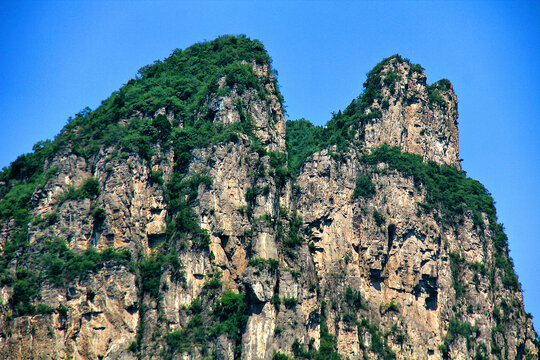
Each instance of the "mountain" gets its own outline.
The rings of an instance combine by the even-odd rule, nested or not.
[[[493,200],[485,188],[460,170],[457,119],[457,98],[448,79],[428,85],[423,68],[396,54],[384,60],[369,73],[362,94],[320,128],[304,120],[286,121],[276,76],[262,43],[243,36],[224,36],[212,41],[196,44],[139,70],[138,76],[109,97],[95,110],[85,109],[73,117],[54,140],[37,143],[32,153],[21,156],[0,174],[0,329],[0,359],[391,359],[538,359],[538,343],[529,314],[524,313],[521,289],[508,253],[507,238],[497,219]]]

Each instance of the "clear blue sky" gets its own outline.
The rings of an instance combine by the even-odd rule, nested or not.
[[[488,187],[497,203],[499,221],[505,224],[516,269],[524,290],[526,310],[535,316],[536,329],[540,329],[540,241],[539,190],[540,164],[540,2],[468,2],[424,1],[418,2],[376,1],[362,2],[288,1],[212,2],[140,1],[113,1],[3,1],[0,11],[0,66],[0,167],[6,166],[20,154],[30,151],[34,142],[55,136],[70,116],[87,106],[93,108],[136,74],[140,67],[166,57],[174,50],[224,34],[246,34],[263,42],[274,60],[290,119],[303,117],[317,124],[325,124],[331,112],[343,108],[360,93],[366,73],[383,58],[398,53],[425,67],[430,83],[442,78],[450,79],[458,96],[461,157],[464,170]]]

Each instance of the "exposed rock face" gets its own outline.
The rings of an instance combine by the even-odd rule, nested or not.
[[[41,264],[50,278],[43,277],[33,303],[48,306],[38,315],[13,308],[17,284],[4,284],[0,291],[1,311],[0,358],[149,359],[232,359],[267,360],[284,356],[299,358],[329,358],[372,359],[387,358],[410,359],[473,358],[538,359],[532,320],[524,312],[521,292],[499,263],[506,263],[508,255],[500,245],[500,234],[488,215],[465,210],[460,219],[445,219],[441,209],[421,207],[429,201],[428,187],[383,162],[372,164],[365,162],[362,154],[375,151],[381,144],[389,144],[439,163],[459,167],[456,97],[450,84],[426,85],[426,76],[415,66],[394,56],[378,67],[380,95],[370,106],[382,114],[364,126],[364,144],[337,155],[335,146],[310,155],[295,180],[286,171],[285,120],[269,66],[245,61],[264,89],[233,87],[226,93],[227,77],[219,77],[216,92],[208,95],[196,115],[220,126],[221,131],[250,121],[253,133],[235,133],[225,140],[191,149],[182,180],[176,183],[181,146],[153,143],[153,157],[145,159],[134,151],[122,153],[120,146],[104,147],[93,157],[78,156],[67,147],[46,162],[45,169],[57,169],[32,195],[29,245],[18,252],[37,257],[48,239],[63,238],[72,251],[115,248],[129,250],[131,263],[111,256],[91,271],[84,271],[60,284],[49,264]],[[90,179],[97,179],[100,191],[83,198],[69,194]],[[0,243],[7,244],[16,236],[17,226],[13,220],[3,222]],[[171,124],[189,127],[165,107],[149,116],[154,121],[163,114]],[[355,196],[358,178],[366,176],[374,191]],[[118,120],[119,126],[130,128],[145,115]],[[185,190],[176,198],[170,196],[173,185]],[[178,203],[193,210],[194,226],[186,207],[180,212]],[[11,259],[8,270],[17,268],[17,261]]]
[[[4,339],[0,357],[4,359],[64,358],[69,355],[79,359],[106,358],[115,358],[126,349],[135,337],[139,320],[137,288],[134,275],[125,268],[113,266],[104,268],[99,274],[68,288],[63,292],[51,287],[42,287],[42,300],[55,308],[62,304],[65,310],[51,315],[41,315],[30,317],[18,317],[13,320],[2,318],[2,329],[13,334]]]
[[[85,249],[91,246],[101,249],[109,247],[125,247],[135,251],[142,248],[149,248],[160,235],[164,234],[166,229],[165,218],[167,213],[162,190],[149,177],[151,171],[159,171],[166,176],[172,171],[172,152],[158,153],[150,170],[142,158],[134,154],[120,160],[114,156],[115,149],[107,149],[89,164],[84,157],[71,154],[60,154],[52,160],[48,167],[58,167],[57,175],[35,193],[32,200],[35,205],[34,215],[44,217],[52,213],[57,213],[59,221],[44,231],[38,228],[35,233],[31,230],[32,237],[54,234],[66,239],[74,249]],[[93,203],[90,199],[78,200],[62,200],[62,195],[72,187],[80,186],[89,178],[99,179],[102,190],[100,195]],[[106,220],[102,223],[96,222],[91,215],[92,209],[97,207],[103,208],[107,213]]]
[[[459,147],[457,121],[458,116],[457,107],[457,98],[450,83],[445,80],[430,86],[426,85],[426,75],[415,66],[396,57],[392,57],[379,69],[382,101],[375,101],[373,107],[382,111],[381,118],[365,126],[365,148],[376,148],[383,144],[394,146],[400,146],[404,151],[421,155],[424,159],[459,166]]]
[[[271,96],[263,101],[260,97],[257,91],[249,91],[240,95],[236,89],[231,95],[214,97],[209,101],[208,108],[213,117],[213,122],[227,126],[242,121],[242,116],[239,112],[246,111],[248,116],[253,116],[254,124],[256,128],[256,134],[262,145],[266,146],[269,151],[285,152],[285,120],[279,99],[275,96]],[[254,73],[264,84],[265,90],[271,93],[275,93],[275,86],[273,82],[274,76],[268,65],[258,65],[254,63],[248,64],[244,64],[251,66]],[[225,78],[220,79],[220,87],[223,89]],[[238,100],[244,105],[242,111],[238,107]]]
[[[338,302],[338,314],[348,312],[344,301],[346,285],[359,290],[368,307],[359,311],[371,323],[379,324],[380,329],[392,329],[387,340],[400,358],[438,358],[442,356],[439,345],[443,343],[451,320],[456,315],[456,307],[466,307],[464,319],[478,329],[475,339],[476,343],[490,344],[493,330],[497,324],[489,312],[499,304],[502,285],[500,277],[492,286],[488,274],[481,275],[471,267],[463,266],[460,276],[465,285],[465,301],[461,303],[453,286],[451,253],[462,253],[465,264],[494,264],[494,251],[489,245],[492,234],[487,234],[482,240],[468,215],[461,225],[453,229],[447,229],[435,220],[437,214],[420,214],[416,204],[423,201],[426,192],[417,188],[411,180],[393,172],[375,176],[373,181],[377,189],[376,195],[370,200],[352,201],[352,194],[358,172],[363,171],[362,165],[353,160],[345,164],[337,164],[325,151],[309,160],[297,181],[302,192],[298,206],[316,249],[313,258],[321,286],[335,296],[327,300]],[[505,332],[506,344],[513,344],[507,358],[517,358],[520,347],[534,351],[532,326],[522,309],[513,315],[521,325],[518,336],[514,331]],[[341,353],[350,357],[358,357],[358,348],[369,349],[369,341],[337,318],[334,324],[339,346],[343,346]],[[450,353],[451,358],[469,358],[466,342],[456,342]],[[505,290],[503,296],[508,303],[522,304],[521,293]],[[383,224],[377,224],[374,214],[375,210],[385,217]],[[515,342],[517,338],[528,339],[520,345]]]

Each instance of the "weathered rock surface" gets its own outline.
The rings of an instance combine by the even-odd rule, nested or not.
[[[402,61],[397,57],[392,57],[380,70],[380,75],[382,101],[376,101],[373,108],[381,110],[382,114],[381,118],[365,126],[365,148],[372,149],[384,144],[401,147],[404,151],[421,155],[424,159],[459,166],[459,137],[457,125],[458,112],[457,107],[457,98],[450,83],[445,79],[428,87],[426,83],[426,75],[408,62]],[[384,86],[387,80],[393,77],[397,78],[390,85]]]
[[[30,223],[28,237],[37,250],[44,238],[65,238],[70,249],[80,253],[86,249],[127,249],[132,255],[132,264],[105,263],[103,267],[60,287],[46,281],[40,284],[40,303],[51,308],[43,314],[16,316],[9,306],[14,286],[1,287],[0,352],[1,359],[160,359],[230,359],[269,360],[277,353],[301,359],[329,349],[348,359],[412,359],[471,358],[538,359],[532,320],[525,314],[521,292],[506,285],[503,273],[496,268],[495,234],[485,213],[481,225],[470,211],[449,227],[437,209],[422,210],[419,205],[426,202],[427,188],[383,163],[367,166],[361,155],[386,143],[420,155],[425,159],[459,168],[457,101],[451,86],[427,87],[425,75],[411,64],[392,58],[380,69],[381,98],[372,104],[382,115],[365,125],[363,146],[336,156],[334,146],[315,153],[305,162],[296,180],[281,172],[286,168],[285,120],[269,67],[248,63],[269,93],[265,99],[254,88],[206,98],[204,117],[227,127],[250,118],[254,125],[254,138],[242,133],[232,139],[192,150],[184,180],[206,175],[212,182],[200,182],[184,200],[191,202],[196,222],[210,241],[207,247],[197,245],[196,235],[171,234],[170,202],[156,173],[167,183],[175,168],[174,148],[154,144],[154,155],[150,161],[134,153],[123,153],[115,146],[101,149],[98,155],[88,158],[65,150],[47,162],[46,169],[57,168],[57,172],[32,195],[32,215],[37,219],[56,218],[49,225],[40,220]],[[221,294],[244,294],[245,318],[237,332],[219,329],[216,324],[230,319],[219,315]],[[173,255],[181,270],[168,257],[157,269],[157,280],[149,289],[140,264],[147,259],[157,260],[160,254]],[[64,195],[90,178],[98,179],[100,191],[94,198],[66,199]],[[375,189],[373,196],[353,197],[357,179],[367,175]],[[14,222],[1,223],[0,244],[5,244],[16,232]],[[173,123],[175,113],[164,108],[151,116],[164,115]],[[118,122],[126,127],[142,114]],[[104,220],[94,215],[96,208],[105,210]],[[384,80],[391,73],[398,77],[392,83]],[[222,88],[226,79],[219,79]]]
[[[77,359],[106,358],[115,358],[126,349],[135,338],[139,319],[139,298],[134,274],[122,267],[106,267],[96,275],[67,288],[64,292],[52,287],[41,288],[43,303],[55,308],[62,304],[65,308],[65,312],[60,312],[49,315],[39,315],[30,317],[2,318],[3,336],[1,358],[8,359],[65,358],[71,356]]]

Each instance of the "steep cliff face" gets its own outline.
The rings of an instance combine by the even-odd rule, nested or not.
[[[363,95],[321,129],[308,125],[303,135],[291,140],[301,123],[289,122],[288,146],[281,98],[268,56],[260,43],[241,37],[224,37],[173,53],[169,59],[141,69],[139,75],[93,112],[82,111],[53,142],[37,144],[34,153],[21,157],[2,173],[0,210],[2,255],[0,358],[151,359],[231,359],[448,358],[538,359],[536,337],[530,318],[525,314],[519,284],[513,271],[502,226],[497,224],[493,202],[484,188],[459,171],[457,102],[450,83],[445,80],[428,86],[422,68],[398,56],[389,57],[370,71]],[[295,159],[293,173],[288,166],[288,159]]]
[[[366,148],[373,149],[383,144],[401,147],[403,151],[421,155],[423,159],[433,160],[438,163],[459,166],[459,148],[457,122],[457,99],[450,82],[445,79],[428,86],[426,82],[426,76],[419,65],[412,65],[397,55],[387,59],[372,70],[366,86],[376,88],[377,94],[371,106],[373,110],[382,112],[380,118],[366,125],[364,138]]]

